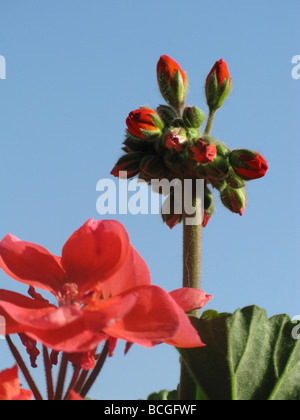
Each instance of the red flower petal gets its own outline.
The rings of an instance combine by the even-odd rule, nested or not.
[[[57,308],[52,305],[45,305],[42,307],[35,306],[36,301],[32,301],[32,307],[30,308],[12,303],[8,301],[0,300],[0,307],[17,323],[21,326],[22,332],[27,332],[38,329],[54,330],[58,328],[61,328],[72,323],[83,315],[81,311],[72,306],[68,306]]]
[[[131,134],[139,138],[145,139],[145,137],[142,130],[146,130],[155,134],[160,134],[161,130],[156,126],[151,117],[153,114],[156,118],[160,118],[155,111],[149,108],[141,108],[131,112],[128,116],[126,120],[126,124],[128,129]]]
[[[79,289],[82,293],[92,288],[99,282],[106,280],[117,272],[124,262],[128,252],[129,241],[127,233],[124,227],[116,221],[94,221],[91,219],[72,235],[65,245],[62,252],[62,264],[72,282],[78,284]]]
[[[209,80],[212,75],[212,74],[216,72],[218,84],[220,88],[221,84],[222,85],[226,78],[230,79],[229,80],[229,87],[231,84],[231,79],[228,68],[227,64],[224,59],[218,60],[215,64],[207,77],[206,84],[208,84]]]
[[[32,400],[33,396],[32,392],[28,390],[21,389],[20,382],[18,376],[18,367],[14,366],[13,368],[4,370],[5,371],[0,372],[0,400]]]
[[[157,65],[157,76],[159,79],[159,73],[162,72],[170,85],[172,84],[175,73],[178,69],[182,77],[183,83],[184,84],[185,83],[186,75],[177,62],[167,55],[164,55],[160,57],[160,58]]]
[[[36,344],[37,344],[35,340],[33,340],[27,336],[23,333],[22,332],[19,336],[22,342],[22,343],[26,348],[26,350],[28,354],[30,357],[31,366],[34,368],[38,367],[37,366],[36,362],[38,355],[39,357],[40,352],[38,349]]]
[[[162,342],[176,334],[178,327],[178,306],[174,300],[169,294],[162,289],[156,286],[143,286],[133,289],[138,296],[137,302],[130,313],[111,326],[104,329],[104,332],[111,336],[142,345],[147,347],[151,347]]]
[[[70,397],[70,401],[84,401],[84,398],[83,398],[73,390],[71,390],[69,391]]]
[[[20,294],[13,292],[4,290],[0,290],[0,315],[5,318],[6,335],[25,332],[24,325],[19,317],[27,311],[27,314],[39,314],[43,313],[44,315],[49,312],[55,311],[57,309],[55,306],[51,305],[46,302],[34,300]],[[30,322],[35,325],[34,319]]]
[[[207,294],[203,291],[198,289],[188,288],[182,288],[173,291],[169,293],[170,295],[175,301],[183,310],[184,312],[188,312],[196,309],[200,309],[204,307],[211,300],[213,296]]]
[[[91,352],[90,350],[89,352],[81,353],[74,353],[70,355],[69,360],[72,364],[83,369],[83,370],[88,371],[94,368],[96,364],[96,361],[94,355],[95,355],[95,351]]]
[[[38,245],[32,243],[24,242],[9,234],[0,242],[0,266],[4,272],[14,279],[23,283],[46,290],[57,296],[62,289],[62,285],[65,281],[65,273],[60,264],[60,259],[52,255],[44,248]]]
[[[188,317],[182,309],[178,305],[178,313],[179,323],[177,331],[175,335],[169,339],[165,340],[165,343],[176,347],[185,348],[190,348],[201,347],[205,345],[202,341],[198,334],[196,330],[192,325]]]
[[[114,323],[125,316],[130,312],[135,305],[138,297],[137,293],[134,291],[129,293],[112,297],[108,299],[101,300],[97,299],[96,301],[92,302],[82,309],[83,319],[87,330],[96,331],[100,331]]]
[[[151,279],[148,267],[144,260],[132,246],[130,246],[130,249],[126,259],[122,267],[118,271],[118,272],[103,283],[99,285],[99,287],[103,294],[104,298],[117,295],[139,286],[145,286],[151,284]]]
[[[26,334],[33,339],[38,341],[47,347],[59,352],[59,351],[63,351],[67,353],[82,353],[95,350],[100,342],[107,339],[107,335],[100,333],[86,330],[86,327],[78,320],[71,324],[59,329],[53,330],[32,330]]]

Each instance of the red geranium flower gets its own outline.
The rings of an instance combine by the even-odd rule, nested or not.
[[[192,146],[191,149],[194,155],[194,160],[195,160],[199,163],[204,163],[213,162],[217,153],[216,145],[212,145],[205,143],[202,139],[198,139],[196,144],[193,148]]]
[[[62,257],[54,256],[41,246],[22,241],[11,235],[7,235],[0,243],[0,267],[12,278],[29,285],[33,299],[11,291],[0,290],[0,314],[6,318],[6,334],[22,333],[50,348],[68,353],[81,353],[93,351],[101,341],[107,340],[110,336],[149,347],[164,342],[181,347],[197,347],[203,344],[184,311],[203,307],[210,299],[203,291],[188,289],[180,289],[169,294],[159,287],[151,285],[150,275],[146,264],[130,243],[127,232],[121,224],[116,221],[94,221],[90,219],[68,239],[62,251]],[[32,292],[32,287],[38,287],[54,294],[58,301],[58,307],[48,302],[39,295]]]
[[[0,400],[32,400],[33,396],[32,392],[29,390],[21,389],[20,382],[18,376],[18,367],[14,366],[13,368],[4,370],[5,371],[0,372]]]

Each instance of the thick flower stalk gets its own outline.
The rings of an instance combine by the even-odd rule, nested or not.
[[[205,94],[209,112],[205,128],[201,131],[205,118],[203,111],[195,106],[185,106],[185,100],[188,88],[188,77],[179,64],[167,55],[162,55],[157,63],[157,78],[160,91],[168,105],[159,105],[155,110],[151,110],[151,119],[142,118],[142,122],[151,122],[147,127],[148,132],[154,132],[155,136],[148,137],[141,131],[142,125],[136,130],[128,126],[123,149],[124,153],[116,164],[111,173],[115,177],[124,176],[124,170],[128,169],[127,178],[137,176],[152,186],[153,180],[164,180],[181,182],[184,197],[186,191],[185,180],[191,180],[192,202],[195,224],[191,226],[187,221],[191,218],[184,206],[180,208],[174,189],[170,193],[162,208],[162,220],[172,229],[183,221],[183,287],[200,290],[201,265],[202,227],[206,227],[214,213],[214,200],[212,188],[218,192],[222,203],[229,211],[243,216],[247,202],[245,189],[246,182],[264,176],[268,169],[267,161],[259,154],[245,149],[231,151],[223,142],[214,138],[210,134],[216,113],[222,106],[231,92],[232,81],[226,61],[222,59],[214,64],[205,81]],[[194,382],[182,360],[179,399],[194,399]],[[196,185],[198,179],[203,180],[204,192],[202,197],[198,196]],[[193,311],[193,315],[198,315],[198,311]],[[132,119],[132,112],[128,118]]]

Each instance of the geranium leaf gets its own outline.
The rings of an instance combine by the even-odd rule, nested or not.
[[[185,360],[197,384],[209,400],[300,400],[300,341],[293,338],[292,332],[295,326],[287,315],[277,315],[269,319],[265,311],[254,305],[238,310],[233,314],[219,314],[214,311],[205,311],[200,319],[191,316],[191,320],[207,347],[192,349],[178,349]]]

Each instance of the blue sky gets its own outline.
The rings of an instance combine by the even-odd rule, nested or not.
[[[233,89],[223,108],[217,114],[211,134],[233,148],[248,148],[262,153],[268,161],[270,168],[266,178],[247,184],[248,206],[243,218],[232,214],[222,206],[216,194],[216,212],[203,234],[203,263],[202,288],[215,296],[207,308],[231,312],[239,307],[254,304],[265,308],[269,316],[284,312],[292,316],[300,314],[299,259],[299,105],[300,81],[292,78],[292,57],[299,54],[299,0],[245,1],[153,0],[149,2],[133,0],[88,0],[12,1],[0,4],[0,53],[7,61],[7,80],[0,80],[0,136],[2,144],[0,158],[0,238],[9,232],[25,240],[41,244],[58,256],[68,237],[90,217],[99,218],[96,209],[97,198],[96,185],[99,179],[110,177],[109,173],[120,155],[127,114],[141,105],[154,107],[164,102],[157,87],[155,68],[160,55],[169,54],[188,72],[190,83],[187,104],[200,106],[207,115],[204,91],[205,78],[215,62],[221,58],[226,60],[232,77]],[[153,391],[177,386],[179,373],[178,356],[175,350],[165,344],[150,350],[135,345],[125,358],[122,353],[124,344],[120,343],[115,356],[109,360],[90,396],[99,399],[132,399],[145,398]],[[157,215],[115,215],[126,226],[133,244],[148,263],[154,283],[170,291],[180,287],[182,269],[181,226],[170,231]],[[13,364],[4,341],[0,341],[0,371]],[[4,274],[0,274],[0,287],[26,293],[26,287],[9,280]],[[38,382],[43,384],[43,376],[36,372]]]

